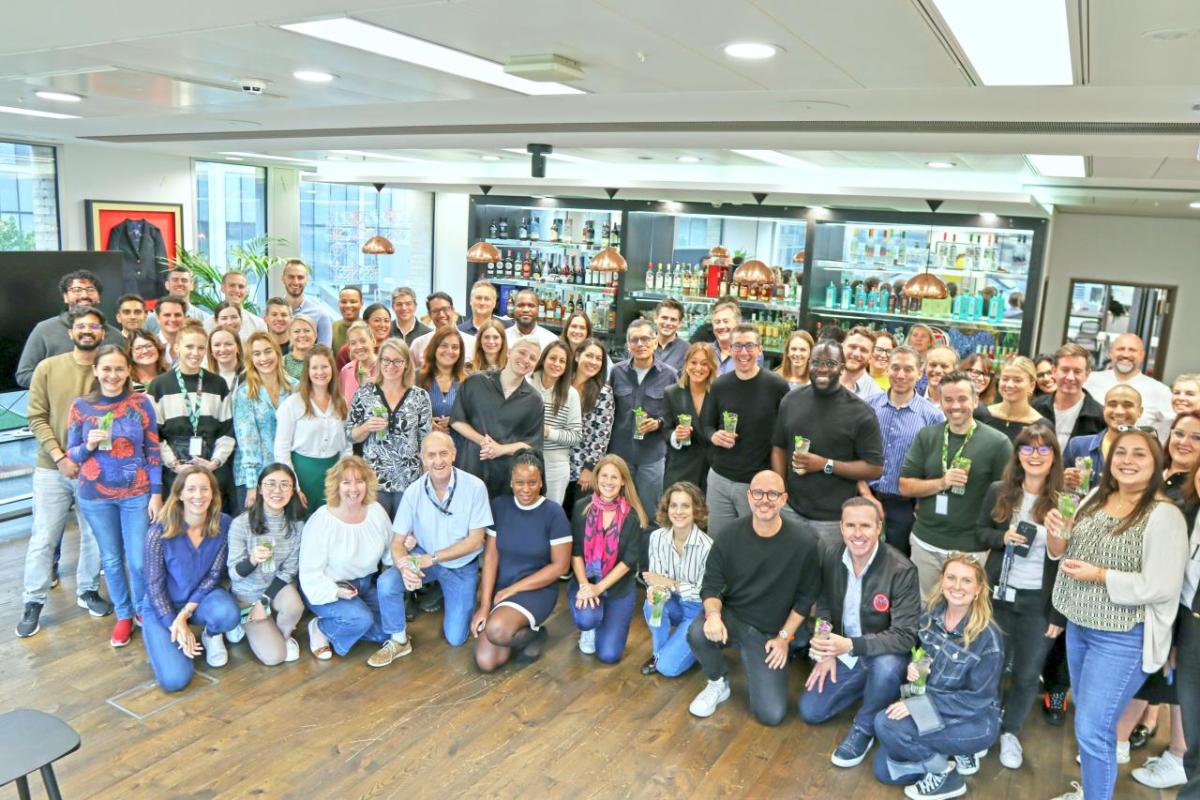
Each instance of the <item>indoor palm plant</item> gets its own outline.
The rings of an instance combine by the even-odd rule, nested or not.
[[[222,278],[226,271],[233,269],[244,273],[251,287],[244,307],[257,314],[262,312],[250,299],[256,295],[258,286],[268,275],[271,268],[283,262],[283,258],[269,254],[289,245],[286,239],[264,235],[249,240],[231,250],[231,263],[224,268],[214,266],[206,256],[179,246],[177,258],[164,260],[168,266],[182,266],[190,271],[193,277],[193,289],[190,299],[191,303],[212,311],[223,299],[221,288]]]

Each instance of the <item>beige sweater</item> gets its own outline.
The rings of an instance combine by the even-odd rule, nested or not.
[[[38,364],[31,379],[27,407],[29,427],[39,444],[37,467],[51,469],[56,468],[52,453],[66,450],[67,436],[70,409],[75,399],[94,390],[94,376],[91,365],[78,365],[73,351],[47,358]]]

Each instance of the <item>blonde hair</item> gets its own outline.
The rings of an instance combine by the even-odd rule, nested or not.
[[[951,552],[945,560],[939,573],[939,579],[929,594],[926,603],[928,609],[933,610],[946,603],[942,587],[942,579],[951,563],[961,564],[972,570],[981,590],[971,604],[968,620],[963,632],[964,646],[969,647],[972,642],[988,628],[992,621],[993,616],[988,579],[982,562],[975,555],[961,552]]]
[[[703,342],[698,342],[690,345],[686,353],[680,373],[679,387],[691,390],[691,380],[686,368],[688,363],[695,354],[703,355],[709,368],[709,376],[702,389],[707,394],[713,382],[718,376],[719,370],[719,363],[717,359],[716,352],[711,343]]]
[[[267,390],[272,406],[278,407],[281,397],[291,393],[288,376],[284,369],[284,361],[281,349],[270,333],[259,331],[248,337],[246,345],[247,351],[252,354],[254,345],[259,342],[265,342],[271,347],[276,357],[276,365],[273,373],[275,380],[275,387]],[[244,381],[248,398],[253,400],[259,396],[261,389],[265,388],[265,384],[253,362],[253,358],[251,354],[247,359],[244,377]]]
[[[389,349],[393,350],[403,357],[405,362],[401,377],[401,383],[403,388],[407,389],[412,387],[415,373],[411,351],[409,347],[404,340],[398,337],[391,337],[382,342],[377,349],[377,356],[378,362],[373,382],[378,385],[382,385],[383,379],[382,361],[384,350]]]
[[[205,538],[212,538],[221,535],[221,496],[219,484],[212,472],[202,466],[194,465],[182,466],[176,475],[169,494],[161,510],[162,539],[173,538],[185,533],[187,529],[181,497],[188,478],[197,474],[201,475],[208,481],[211,491],[211,497],[202,526]]]
[[[1022,371],[1028,379],[1030,384],[1029,393],[1031,397],[1037,386],[1037,375],[1035,363],[1029,357],[1022,355],[1015,355],[1009,357],[1001,364],[1001,375],[1005,369],[1013,368]]]
[[[350,455],[342,458],[337,462],[326,472],[324,484],[325,500],[327,506],[335,508],[340,506],[339,486],[342,480],[348,472],[356,472],[366,481],[366,490],[363,501],[363,506],[368,506],[376,501],[378,489],[378,480],[374,471],[361,456]]]
[[[619,493],[629,504],[636,513],[643,529],[649,526],[649,519],[638,496],[631,473],[625,460],[618,455],[610,453],[599,459],[592,474],[598,476],[601,469],[605,466],[611,466],[618,471],[622,479],[622,486]],[[585,515],[590,509],[591,505],[590,500],[584,510]]]

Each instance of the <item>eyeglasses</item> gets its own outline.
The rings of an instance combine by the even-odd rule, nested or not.
[[[984,379],[989,379],[990,377],[987,373],[979,370],[969,370],[967,373],[969,377],[975,380]]]
[[[779,500],[785,493],[775,490],[750,489],[749,493],[752,499],[756,501],[761,501],[764,497],[774,502]]]
[[[1200,434],[1189,434],[1185,431],[1181,429],[1174,429],[1170,432],[1173,439],[1181,442],[1187,440],[1188,440],[1195,444],[1200,444]]]
[[[876,346],[873,351],[875,355],[879,355],[884,356],[888,355],[892,352],[892,348],[889,348]]]
[[[95,293],[96,291],[95,286],[72,286],[67,289],[66,293],[69,295],[73,295],[77,296]]]
[[[760,345],[756,342],[740,342],[730,344],[730,350],[736,352],[752,352],[758,349]]]
[[[77,332],[97,331],[102,330],[103,325],[99,323],[75,323],[73,326],[73,330]]]
[[[1053,371],[1042,371],[1036,373],[1037,379],[1041,380],[1053,376]]]
[[[811,370],[834,370],[839,368],[844,364],[841,361],[826,359],[820,360],[811,360],[809,365]]]
[[[628,337],[626,342],[630,345],[639,346],[649,344],[653,339],[653,337],[647,336],[637,336],[635,337]]]
[[[143,344],[141,345],[137,345],[132,348],[132,352],[136,353],[157,352],[158,349],[156,345],[152,344]]]
[[[960,559],[975,565],[980,565],[981,563],[978,557],[971,553],[958,551],[950,551],[946,560],[955,559]]]
[[[395,368],[402,367],[406,364],[406,360],[402,358],[400,359],[381,358],[380,362],[383,366]]]
[[[1019,447],[1019,454],[1025,456],[1030,456],[1036,453],[1041,456],[1045,456],[1050,455],[1053,449],[1051,446],[1045,445],[1034,446],[1032,445],[1023,445]]]
[[[1115,429],[1120,433],[1135,431],[1154,435],[1157,439],[1157,429],[1152,426],[1124,425],[1120,425]]]
[[[289,481],[265,480],[262,485],[265,489],[274,490],[288,491],[293,488],[293,484]]]

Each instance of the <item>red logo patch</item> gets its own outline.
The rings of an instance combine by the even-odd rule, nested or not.
[[[876,611],[881,612],[887,612],[890,608],[890,601],[888,597],[882,593],[880,594],[876,594],[873,599],[873,606]]]

